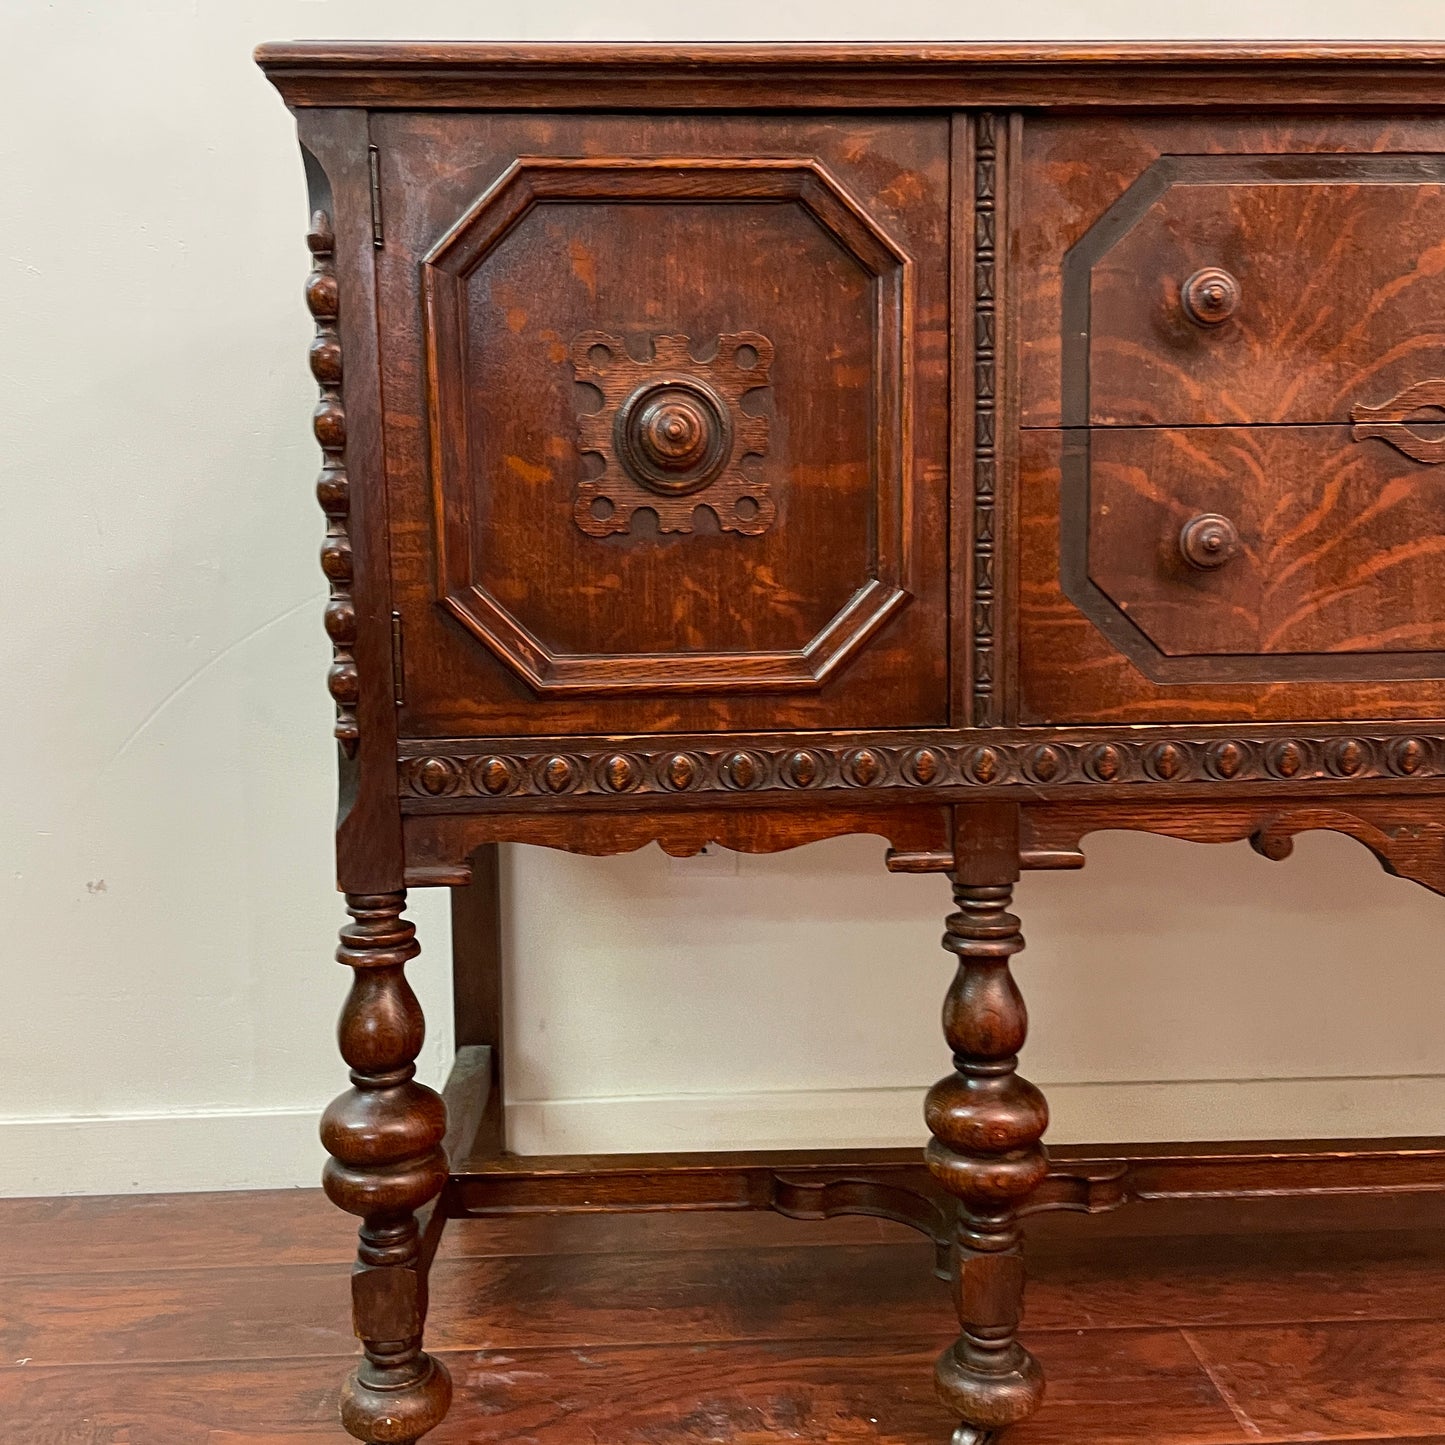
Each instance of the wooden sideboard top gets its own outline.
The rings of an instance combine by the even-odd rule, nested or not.
[[[1360,108],[1405,104],[1417,108],[1445,108],[1445,42],[1145,42],[912,44],[739,43],[671,44],[323,41],[272,42],[258,47],[255,59],[291,106],[578,108],[609,104],[648,108],[909,107],[1139,108],[1159,105]]]

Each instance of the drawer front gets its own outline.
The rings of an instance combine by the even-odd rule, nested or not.
[[[1243,122],[1043,122],[1027,147],[1022,188],[1025,250],[1052,242],[1054,257],[1023,277],[1022,715],[1029,720],[1289,718],[1438,715],[1445,695],[1445,277],[1445,130],[1436,122],[1349,121],[1294,130]],[[1058,164],[1064,146],[1100,158],[1089,177]]]
[[[1065,425],[1164,425],[1309,424],[1348,421],[1354,408],[1386,404],[1418,382],[1445,377],[1445,156],[1441,155],[1164,156],[1150,165],[1071,250],[1064,264]]]
[[[948,143],[946,120],[388,115],[376,121],[386,245],[378,253],[396,597],[405,635],[405,733],[928,724],[946,719],[945,575]]]
[[[1435,675],[1445,660],[1445,469],[1369,441],[1356,441],[1347,426],[1099,429],[1089,440],[1087,577],[1106,602],[1097,615],[1127,648],[1135,630],[1165,659],[1199,658],[1204,675],[1269,678],[1302,656],[1316,656],[1316,665],[1374,669],[1383,675]]]

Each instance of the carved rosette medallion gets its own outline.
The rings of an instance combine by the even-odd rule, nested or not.
[[[767,531],[777,511],[767,481],[742,470],[745,459],[765,456],[768,444],[768,420],[742,410],[742,397],[767,386],[774,349],[766,337],[750,332],[721,335],[709,360],[696,360],[688,336],[656,335],[650,360],[636,361],[622,339],[600,332],[584,332],[573,341],[572,353],[575,381],[602,394],[602,408],[579,416],[578,451],[602,457],[602,474],[580,482],[573,513],[578,528],[594,538],[629,532],[637,510],[652,510],[663,533],[691,533],[697,507],[711,509],[721,530],[756,536]]]

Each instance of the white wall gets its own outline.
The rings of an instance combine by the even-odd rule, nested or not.
[[[1351,35],[1366,14],[1374,37],[1445,36],[1439,0],[1212,4],[1084,0],[965,11],[956,1],[752,0],[688,8],[671,0],[534,0],[529,4],[131,0],[87,5],[8,0],[0,7],[1,449],[6,777],[0,859],[7,952],[0,1193],[310,1183],[320,1160],[312,1119],[344,1079],[329,1038],[347,977],[328,960],[341,910],[330,888],[331,759],[309,417],[303,183],[289,118],[248,57],[257,40],[303,35],[535,38],[934,38],[1199,34]],[[596,861],[515,849],[510,861],[512,1124],[529,1148],[593,1148],[914,1142],[921,1089],[945,1067],[936,1014],[950,968],[937,946],[946,888],[937,880],[886,876],[876,841],[843,840],[772,859],[669,861],[656,852]],[[1313,836],[1281,868],[1232,849],[1112,834],[1095,841],[1085,874],[1028,878],[1020,893],[1032,946],[1019,965],[1036,1020],[1029,1071],[1052,1088],[1059,1140],[1437,1132],[1445,1119],[1445,976],[1437,956],[1445,902],[1385,876],[1348,840]],[[447,1018],[445,896],[413,895],[427,950],[414,973],[434,1019]],[[422,1064],[439,1081],[448,1052],[439,1027]]]

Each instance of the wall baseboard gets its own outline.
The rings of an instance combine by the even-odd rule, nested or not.
[[[1053,1116],[1047,1138],[1051,1144],[1132,1142],[1143,1139],[1234,1140],[1431,1136],[1445,1131],[1445,1075],[1097,1083],[1042,1083]],[[514,1153],[547,1155],[720,1150],[866,1149],[910,1146],[923,1141],[922,1104],[925,1086],[902,1088],[509,1101],[506,1112],[508,1149]]]
[[[320,1108],[0,1119],[0,1196],[189,1191],[315,1186],[324,1157],[317,1137]],[[1049,1143],[1099,1145],[1149,1139],[1230,1141],[1430,1136],[1445,1132],[1445,1075],[1399,1077],[1045,1084],[1053,1114]],[[922,1143],[921,1088],[903,1088],[516,1101],[507,1107],[508,1146],[515,1153],[547,1155],[681,1151],[899,1148]]]
[[[317,1136],[320,1108],[12,1119],[0,1119],[0,1196],[173,1192],[318,1186],[325,1155]]]

